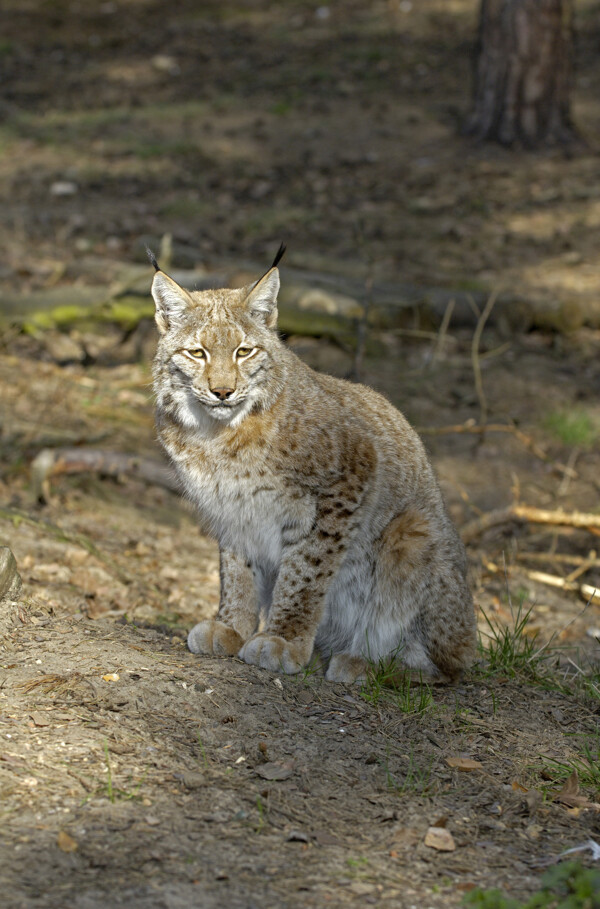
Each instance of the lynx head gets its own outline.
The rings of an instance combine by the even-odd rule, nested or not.
[[[160,336],[154,366],[154,382],[158,407],[188,427],[206,427],[206,419],[236,425],[249,413],[270,406],[281,390],[281,367],[277,355],[282,345],[276,334],[277,299],[280,283],[277,265],[286,249],[282,245],[270,269],[257,282],[241,288],[190,292],[181,287],[160,269],[153,255],[148,252],[156,271],[152,286],[152,293],[156,306],[155,318]]]

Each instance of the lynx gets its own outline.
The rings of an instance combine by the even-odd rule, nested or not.
[[[219,542],[221,601],[216,617],[203,620],[189,632],[188,645],[193,653],[232,655],[269,670],[295,674],[310,662],[315,650],[327,666],[325,678],[342,683],[363,679],[370,661],[395,655],[406,668],[453,680],[474,656],[475,623],[464,549],[443,504],[442,495],[420,439],[400,412],[371,388],[317,373],[302,362],[279,338],[276,329],[281,247],[271,268],[257,282],[241,288],[188,292],[162,271],[150,252],[155,274],[152,287],[159,338],[154,365],[157,429],[186,492]]]

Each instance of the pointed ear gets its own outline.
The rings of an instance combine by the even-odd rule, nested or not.
[[[159,269],[154,276],[151,291],[156,305],[155,318],[159,332],[163,334],[170,328],[181,322],[185,313],[193,303],[188,293],[173,280]]]
[[[274,328],[277,321],[277,297],[280,286],[279,273],[277,267],[272,267],[252,288],[245,302],[246,308],[250,315],[264,322],[268,328]]]

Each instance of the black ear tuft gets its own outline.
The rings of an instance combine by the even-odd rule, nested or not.
[[[148,246],[146,246],[146,252],[149,260],[157,272],[161,270],[158,264],[155,256]]]
[[[282,258],[286,250],[286,245],[282,242],[276,255],[271,267],[272,268],[276,267]]]

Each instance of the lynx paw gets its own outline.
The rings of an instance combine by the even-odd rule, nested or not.
[[[251,638],[243,646],[239,652],[239,657],[250,664],[273,671],[282,671],[288,674],[296,674],[306,665],[311,653],[306,654],[306,648],[300,644],[289,642],[279,636],[260,633]]]
[[[199,622],[189,633],[187,641],[189,650],[194,653],[222,655],[232,656],[237,654],[243,642],[242,638],[234,629],[215,619]]]
[[[344,653],[332,655],[325,677],[327,681],[346,683],[351,683],[363,681],[366,677],[366,672],[367,666],[366,662],[362,657]]]

